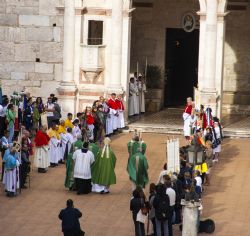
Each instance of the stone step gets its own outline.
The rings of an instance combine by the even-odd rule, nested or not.
[[[129,129],[126,131],[132,132],[136,129],[146,133],[152,133],[167,134],[182,135],[183,133],[183,128],[178,126],[170,126],[172,127],[157,125],[159,126],[155,125],[135,124],[130,124],[128,125]],[[246,131],[241,130],[225,128],[223,131],[224,137],[231,138],[250,138],[250,130],[244,130]]]

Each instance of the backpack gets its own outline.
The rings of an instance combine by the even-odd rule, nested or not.
[[[169,217],[169,199],[167,195],[163,197],[159,197],[157,200],[158,202],[158,206],[155,210],[155,215],[157,219],[163,221],[168,219]]]

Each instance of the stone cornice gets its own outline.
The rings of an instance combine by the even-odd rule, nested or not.
[[[230,12],[228,11],[226,12],[218,12],[217,15],[218,21],[224,21],[225,16],[227,16]],[[202,12],[198,11],[197,14],[198,15],[200,16],[200,21],[205,21],[206,19],[206,12]]]
[[[76,7],[75,10],[75,14],[78,15],[92,15],[111,16],[112,14],[112,9],[97,8],[93,7]],[[132,12],[136,9],[134,8],[130,8],[132,9],[124,9],[123,12],[123,16],[126,17],[130,17]],[[59,6],[55,8],[57,9],[59,14],[62,15],[64,14],[64,6]]]
[[[75,7],[75,14],[78,15],[82,15],[84,10],[85,10],[85,7]],[[56,9],[57,9],[59,14],[62,15],[64,15],[64,8],[66,7],[62,6],[57,6]]]

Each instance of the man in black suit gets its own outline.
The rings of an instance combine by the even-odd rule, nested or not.
[[[64,234],[64,236],[84,236],[84,232],[82,231],[80,227],[79,218],[82,217],[82,213],[76,208],[74,208],[73,201],[70,199],[68,199],[66,203],[67,205],[68,206],[64,209],[62,209],[58,217],[59,217],[60,220],[62,220],[62,231]]]

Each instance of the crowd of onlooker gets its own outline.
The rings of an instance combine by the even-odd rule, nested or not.
[[[219,161],[219,155],[221,151],[222,136],[222,128],[220,124],[220,120],[216,117],[212,117],[212,112],[210,107],[205,113],[203,105],[199,111],[198,111],[191,102],[186,108],[185,111],[190,117],[185,135],[188,145],[180,148],[180,169],[178,173],[169,171],[166,163],[163,168],[156,183],[151,183],[149,189],[149,197],[147,198],[142,186],[137,185],[137,187],[133,192],[133,196],[130,203],[130,211],[131,209],[135,228],[135,235],[142,235],[173,236],[173,225],[182,223],[182,215],[183,211],[182,200],[191,203],[199,202],[201,205],[199,208],[199,215],[202,210],[202,198],[205,187],[210,185],[210,176],[213,165]],[[214,224],[211,220],[208,222],[209,226],[199,227],[199,219],[197,219],[197,231],[213,232],[214,228]],[[139,148],[136,155],[140,153],[144,155],[143,149]],[[140,173],[147,173],[147,168],[145,167]],[[150,235],[149,232],[149,225],[153,226]]]
[[[2,137],[6,128],[9,132],[9,137],[8,139],[10,143],[17,138],[18,131],[20,130],[20,125],[24,125],[25,129],[31,132],[38,130],[39,127],[46,122],[49,129],[54,121],[59,126],[59,122],[62,117],[62,109],[58,102],[58,98],[53,94],[49,96],[46,102],[43,101],[41,97],[33,98],[30,93],[19,93],[14,92],[10,97],[3,95],[2,103],[0,105],[0,138]],[[102,95],[98,100],[94,101],[93,106],[86,107],[86,110],[73,114],[69,113],[67,117],[78,119],[79,123],[84,126],[92,132],[94,132],[96,141],[102,137],[99,136],[109,135],[113,134],[117,129],[125,127],[124,120],[124,107],[121,94],[117,96],[113,93],[109,98],[105,99]],[[45,115],[46,119],[43,119]]]

